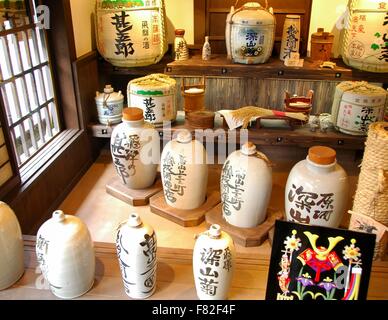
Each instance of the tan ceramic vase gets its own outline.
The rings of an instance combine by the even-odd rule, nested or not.
[[[19,223],[15,214],[11,208],[5,202],[0,202],[0,256],[1,254],[0,263],[0,291],[11,286],[20,279],[24,272],[24,249],[22,235]]]

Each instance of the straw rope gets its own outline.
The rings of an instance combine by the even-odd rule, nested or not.
[[[363,161],[353,208],[354,212],[368,216],[381,223],[388,226],[388,122],[378,122],[369,126],[369,131]],[[385,253],[386,243],[377,243],[375,250],[376,257],[384,256]]]

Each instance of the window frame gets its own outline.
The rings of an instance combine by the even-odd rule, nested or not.
[[[42,221],[46,220],[50,215],[60,204],[90,166],[95,158],[92,148],[92,143],[87,134],[87,123],[83,116],[79,89],[80,85],[77,81],[75,66],[77,60],[73,30],[70,0],[40,0],[36,3],[48,6],[50,13],[50,29],[45,31],[55,95],[56,99],[61,132],[41,150],[35,155],[33,160],[20,168],[18,168],[14,149],[9,147],[11,142],[6,120],[4,116],[4,108],[2,99],[0,99],[0,118],[11,161],[15,176],[0,188],[0,200],[8,203],[14,210],[19,219],[24,234],[33,234]],[[55,172],[57,168],[65,168],[63,172]],[[31,6],[33,0],[27,0]]]

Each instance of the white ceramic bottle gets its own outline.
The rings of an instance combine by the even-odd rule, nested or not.
[[[49,284],[53,294],[60,298],[67,299],[71,299],[79,297],[88,292],[92,287],[94,283],[95,269],[95,255],[92,240],[87,226],[77,217],[69,215],[65,215],[63,211],[55,211],[52,217],[41,226],[37,234],[36,251],[38,262],[44,277]]]
[[[95,99],[97,107],[99,121],[101,124],[108,125],[117,124],[121,122],[123,106],[124,101],[124,97],[121,92],[114,92],[114,88],[110,85],[106,85],[103,93],[97,92]]]
[[[205,42],[202,49],[202,60],[210,60],[211,56],[211,48],[208,35],[205,38]]]
[[[21,229],[16,216],[12,209],[4,202],[0,202],[0,280],[0,291],[11,286],[20,279],[24,272],[24,249]]]
[[[128,220],[124,222],[119,226],[116,239],[116,247],[125,290],[126,294],[133,299],[145,299],[149,297],[155,292],[156,284],[157,254],[157,241],[155,233],[151,226],[143,222],[138,214],[131,214]]]
[[[176,29],[175,32],[174,48],[175,58],[176,61],[181,61],[188,60],[189,58],[189,51],[187,45],[187,43],[184,37],[185,33],[185,29]]]
[[[346,209],[348,201],[348,178],[344,169],[337,163],[335,150],[327,147],[318,146],[310,148],[308,158],[296,164],[291,171],[286,185],[285,196],[285,204],[286,214],[288,221],[335,228],[339,227]]]
[[[161,160],[161,173],[165,198],[168,205],[174,208],[185,210],[190,210],[199,208],[205,202],[206,198],[208,177],[207,156],[206,150],[200,142],[193,140],[190,131],[183,130],[177,134],[177,139],[170,141],[165,147],[162,153]]]
[[[235,261],[235,248],[232,238],[226,233],[222,231],[219,225],[212,225],[209,230],[203,233],[197,238],[194,249],[193,258],[193,270],[197,295],[200,300],[227,300],[233,276]]]
[[[221,196],[223,217],[229,224],[242,228],[253,228],[264,222],[267,214],[267,210],[271,195],[272,189],[272,171],[268,158],[263,154],[257,151],[256,147],[253,143],[249,142],[242,146],[242,149],[231,154],[224,164],[221,176]]]
[[[127,108],[123,110],[123,122],[114,129],[111,138],[111,152],[116,171],[122,183],[130,189],[144,189],[150,187],[155,181],[160,152],[160,139],[158,133],[151,124],[144,122],[143,113],[142,109],[138,108]]]

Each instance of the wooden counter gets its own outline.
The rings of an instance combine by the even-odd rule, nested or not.
[[[192,250],[184,249],[174,249],[158,248],[158,257],[157,286],[156,292],[150,299],[163,300],[197,300],[192,269]],[[269,255],[253,255],[239,253],[237,260],[237,266],[232,285],[229,298],[235,300],[261,300],[265,298],[265,294],[269,261]],[[96,278],[95,283],[91,291],[79,299],[86,300],[118,300],[129,299],[124,292],[114,244],[100,243],[95,243],[96,261]],[[13,287],[0,292],[0,300],[50,300],[57,299],[50,291],[38,268],[35,253],[35,237],[25,237],[25,262],[26,270],[24,275]],[[387,285],[388,281],[388,262],[376,262],[372,270],[372,276],[370,284],[368,299],[373,300],[379,300],[388,299]]]

